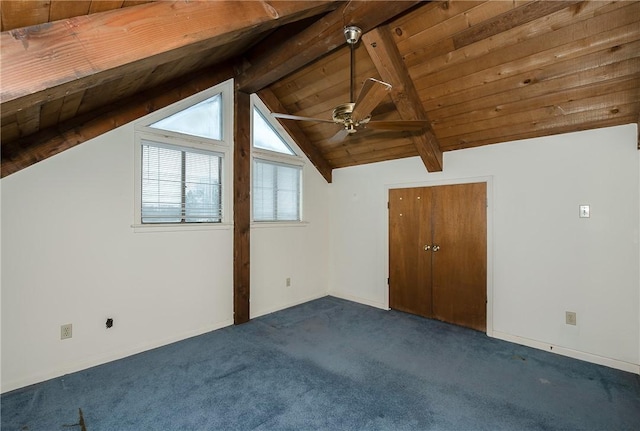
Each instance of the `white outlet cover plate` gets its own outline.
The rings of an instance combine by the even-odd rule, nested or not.
[[[67,339],[72,338],[72,324],[64,324],[66,325],[61,325],[61,339]]]

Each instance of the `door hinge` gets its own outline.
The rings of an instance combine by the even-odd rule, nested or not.
[[[390,278],[387,278],[387,283],[389,286],[390,282]]]
[[[388,201],[387,203],[387,209],[391,208],[390,207],[390,203]]]

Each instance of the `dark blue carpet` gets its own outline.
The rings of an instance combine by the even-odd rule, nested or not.
[[[640,430],[640,377],[632,374],[493,339],[474,331],[393,311],[385,311],[328,297],[256,319],[245,325],[230,327],[2,395],[2,431],[69,430],[105,431],[138,430],[582,430]]]

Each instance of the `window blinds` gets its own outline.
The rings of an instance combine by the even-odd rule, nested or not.
[[[221,188],[222,166],[222,154],[148,142],[142,142],[142,200],[141,213],[142,223],[177,223],[220,222],[222,218],[222,192]]]
[[[253,183],[253,221],[301,221],[300,208],[301,184],[301,167],[293,165],[283,164],[254,158]]]

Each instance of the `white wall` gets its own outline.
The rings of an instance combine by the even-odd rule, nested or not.
[[[640,257],[638,240],[640,223],[639,172],[636,126],[630,125],[444,153],[444,173],[427,173],[420,159],[414,158],[335,170],[331,192],[330,293],[383,308],[388,307],[387,195],[388,188],[460,182],[466,179],[489,178],[490,195],[489,258],[490,327],[493,336],[640,373]],[[565,311],[576,311],[578,324],[574,327],[565,324]],[[591,218],[581,219],[578,215],[579,204],[591,205]]]
[[[327,295],[328,287],[328,228],[329,216],[327,203],[330,186],[286,132],[278,123],[274,121],[271,125],[295,152],[304,159],[303,174],[303,194],[302,223],[253,223],[251,227],[250,274],[251,282],[250,317],[252,318]],[[264,113],[270,112],[256,95],[252,95],[252,102]],[[285,158],[279,161],[286,163],[293,162]]]
[[[307,162],[303,169],[303,214],[304,224],[288,224],[283,227],[272,224],[253,224],[251,231],[251,302],[250,313],[252,318],[327,295],[328,287],[328,224],[329,218],[327,202],[329,186],[311,163]],[[286,278],[290,278],[290,286],[286,285]]]
[[[233,231],[231,226],[206,230],[134,232],[134,128],[127,125],[2,179],[2,253],[1,296],[2,372],[2,392],[109,361],[232,324],[233,260]],[[324,295],[327,291],[328,245],[327,184],[308,162],[303,171],[305,200],[303,210],[308,224],[298,227],[252,229],[251,315],[261,314]],[[60,341],[60,324],[73,323],[73,338]],[[107,316],[116,322],[111,330],[105,328]],[[285,288],[285,277],[291,277],[292,287]]]
[[[252,228],[251,255],[251,317],[331,293],[383,308],[387,307],[387,233],[386,192],[389,186],[459,181],[471,177],[492,177],[493,311],[493,335],[599,362],[637,371],[640,354],[640,257],[637,234],[640,223],[640,172],[634,125],[445,153],[445,172],[428,174],[418,158],[336,170],[333,184],[329,186],[308,162],[304,169],[304,217],[308,225]],[[232,229],[144,233],[134,233],[133,126],[127,125],[5,178],[1,180],[1,340],[2,392],[122,357],[230,324],[232,320]],[[570,327],[564,324],[564,310],[578,312],[578,326]],[[73,323],[73,339],[60,340],[60,324]],[[578,219],[578,204],[591,204],[592,218]],[[107,317],[116,319],[113,329],[103,326]],[[287,277],[291,278],[291,288],[284,285]]]

